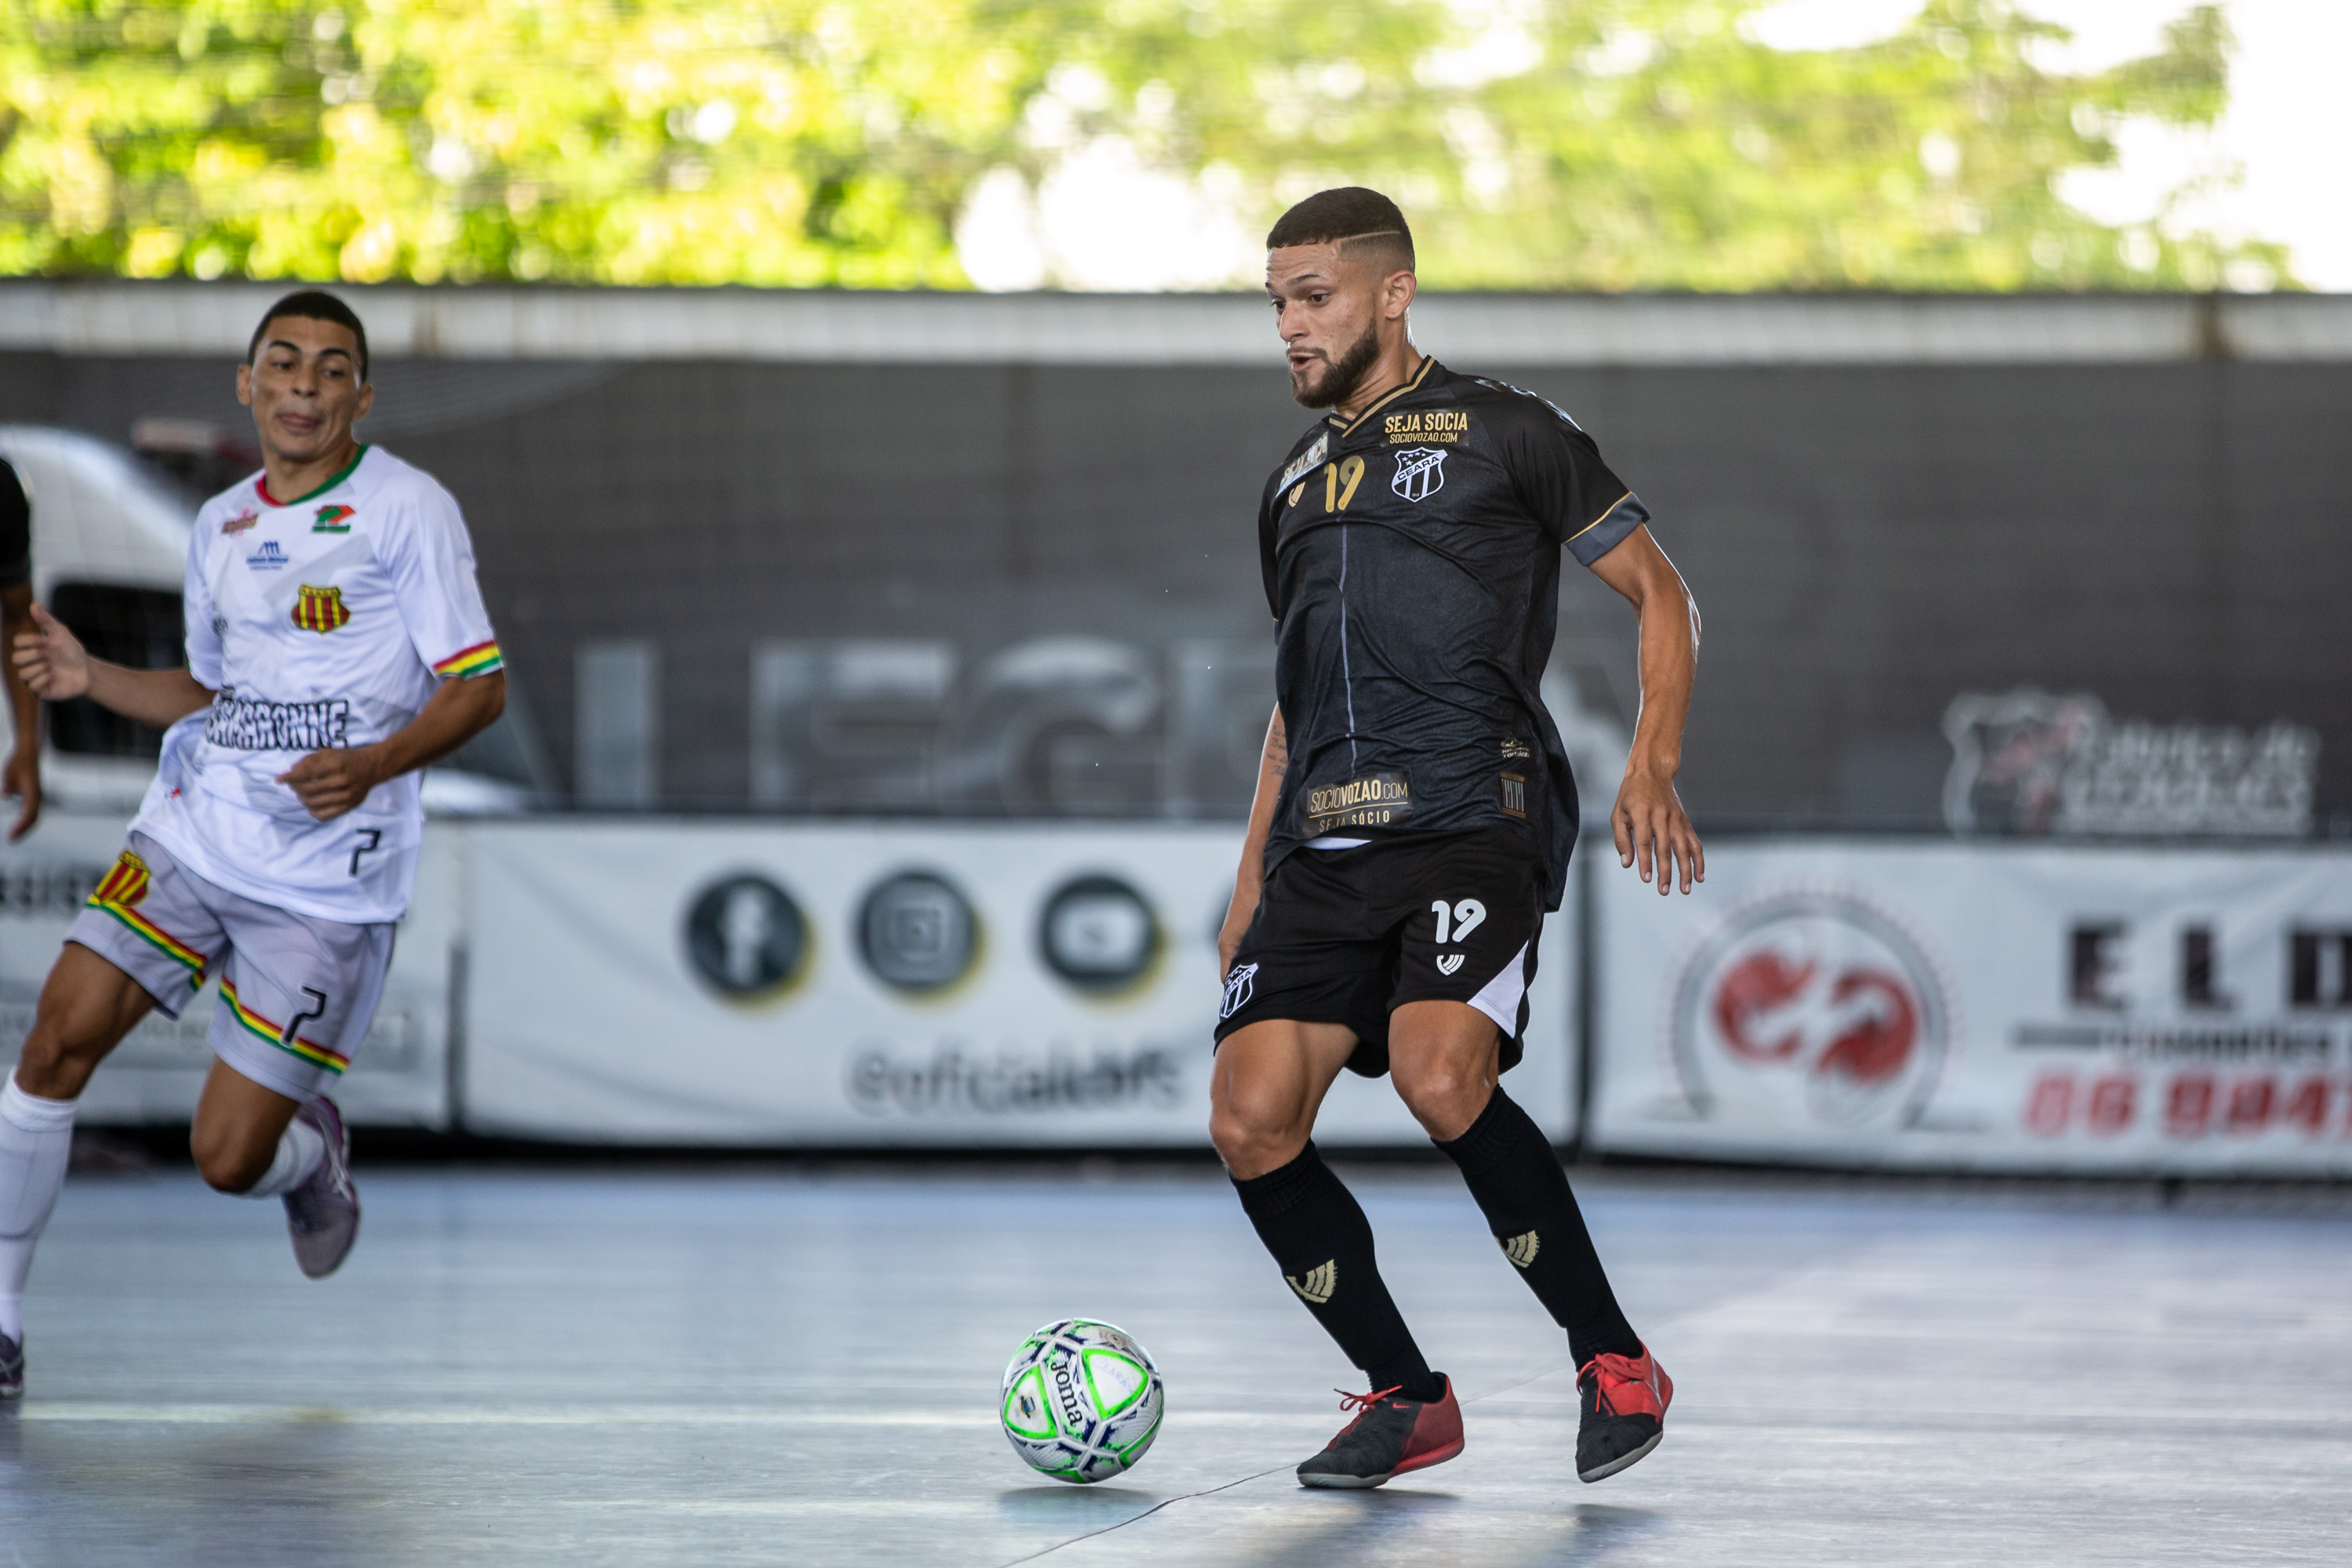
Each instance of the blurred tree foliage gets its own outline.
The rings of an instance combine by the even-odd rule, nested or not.
[[[2124,119],[2209,123],[2224,104],[2229,39],[2216,5],[2188,11],[2159,54],[2090,78],[2053,74],[2034,62],[2048,28],[2007,0],[1931,0],[1898,37],[1857,49],[1783,53],[1749,40],[1738,25],[1760,0],[0,0],[0,273],[959,287],[957,214],[983,174],[1010,168],[1034,183],[1078,146],[1122,137],[1146,163],[1199,178],[1254,226],[1324,184],[1380,184],[1413,213],[1431,286],[1607,289],[2214,287],[2226,268],[2282,268],[2276,248],[2100,225],[2058,200],[2059,175],[2111,163]]]

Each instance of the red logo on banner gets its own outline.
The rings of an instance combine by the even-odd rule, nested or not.
[[[1925,1109],[1941,1068],[1948,1008],[1931,966],[1916,942],[1883,915],[1851,898],[1802,893],[1772,900],[1737,917],[1704,944],[1678,983],[1674,1023],[1676,1062],[1692,1105],[1711,1121],[1784,1125],[1789,1118],[1835,1124],[1910,1124]]]

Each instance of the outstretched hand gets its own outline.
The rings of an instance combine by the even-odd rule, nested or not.
[[[1643,772],[1628,772],[1612,813],[1612,832],[1622,867],[1637,868],[1643,882],[1654,882],[1661,897],[1669,893],[1679,863],[1680,890],[1688,895],[1695,881],[1705,881],[1704,848],[1669,779]]]
[[[91,681],[90,658],[78,638],[44,606],[37,602],[29,607],[36,629],[19,634],[10,656],[19,675],[35,695],[46,702],[64,701],[87,694]]]
[[[353,810],[385,776],[378,764],[379,754],[373,746],[315,751],[301,758],[276,781],[289,785],[314,818],[326,822]]]

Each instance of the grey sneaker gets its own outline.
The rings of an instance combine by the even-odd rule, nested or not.
[[[333,1101],[322,1095],[296,1112],[297,1119],[307,1121],[324,1135],[326,1153],[306,1182],[283,1196],[294,1253],[303,1274],[311,1279],[323,1279],[335,1271],[354,1245],[362,1212],[350,1172],[350,1138]]]
[[[22,1398],[24,1387],[25,1358],[23,1342],[0,1333],[0,1401]]]

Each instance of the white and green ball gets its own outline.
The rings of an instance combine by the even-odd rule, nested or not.
[[[1040,1328],[1022,1343],[1004,1373],[1000,1412],[1003,1430],[1017,1453],[1036,1470],[1073,1484],[1089,1484],[1121,1474],[1137,1465],[1156,1437],[1166,1407],[1164,1384],[1149,1355],[1139,1342],[1113,1324],[1070,1319]]]

